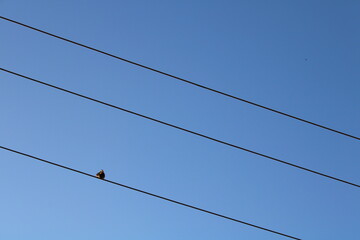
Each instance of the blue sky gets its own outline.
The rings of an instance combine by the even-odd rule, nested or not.
[[[335,1],[103,1],[12,1],[0,0],[1,15],[199,83],[360,137],[359,91],[360,63],[360,3],[353,0]],[[104,169],[109,179],[304,239],[357,239],[360,213],[360,189],[293,168],[112,109],[1,72],[0,91],[1,115],[0,119],[1,145],[91,173]],[[107,57],[1,20],[0,66],[122,107],[278,158],[360,184],[359,141],[292,120]],[[2,150],[0,156],[2,171],[0,185],[2,192],[1,202],[0,238],[12,240],[29,239],[97,239],[101,238],[137,240],[150,239],[235,239],[272,240],[286,238],[189,209],[77,174]]]

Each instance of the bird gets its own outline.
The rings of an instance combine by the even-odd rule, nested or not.
[[[101,172],[100,170],[96,175],[96,177],[100,179],[104,179],[105,177],[104,169],[103,171],[101,168]]]

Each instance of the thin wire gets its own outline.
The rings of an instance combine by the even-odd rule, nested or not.
[[[135,191],[161,199],[170,202],[190,208],[203,212],[233,221],[239,223],[263,230],[280,235],[293,239],[301,240],[302,239],[292,236],[279,232],[269,229],[262,227],[246,222],[233,218],[220,214],[210,211],[197,207],[187,204],[158,195],[148,192],[132,187],[116,182],[110,180],[104,179],[102,179],[102,180],[110,183],[116,185]],[[97,177],[88,173],[65,166],[37,157],[21,152],[2,146],[0,146],[0,148],[5,150],[19,154],[24,156],[38,160],[49,164],[69,170],[78,173],[85,175],[90,177],[97,178]]]
[[[217,90],[179,77],[167,73],[144,65],[135,62],[103,51],[68,39],[48,32],[19,22],[2,16],[0,16],[1,19],[8,21],[27,28],[37,31],[42,33],[65,41],[94,51],[111,57],[120,60],[152,71],[161,74],[184,82],[207,90],[213,92],[217,93],[230,98],[247,103],[252,105],[284,116],[313,125],[314,126],[340,134],[360,141],[360,137],[355,136],[332,128],[321,125],[311,121],[306,120],[302,118],[294,116],[278,110],[258,104],[254,102]]]
[[[27,79],[40,84],[78,96],[107,106],[138,116],[158,123],[190,133],[219,143],[238,149],[254,154],[285,164],[293,167],[313,173],[324,177],[344,183],[357,187],[360,187],[360,185],[343,180],[338,178],[309,169],[277,158],[273,157],[251,150],[241,147],[237,145],[220,140],[200,133],[183,128],[157,119],[128,110],[115,105],[110,104],[78,93],[47,83],[35,79],[27,76],[22,75],[0,67],[0,70],[4,71],[11,74]]]

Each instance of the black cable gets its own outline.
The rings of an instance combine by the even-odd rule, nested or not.
[[[269,229],[262,227],[246,222],[233,218],[220,214],[210,211],[197,207],[164,197],[132,187],[116,182],[110,180],[104,179],[102,179],[102,180],[110,183],[116,185],[132,190],[142,193],[174,203],[180,205],[197,210],[203,212],[233,221],[239,223],[243,224],[263,230],[280,235],[293,239],[302,240],[299,238],[295,237],[279,232]],[[31,158],[59,167],[78,173],[91,177],[99,179],[96,176],[62,165],[46,160],[18,151],[2,146],[0,146],[0,148],[15,153]]]
[[[111,54],[89,46],[73,41],[45,31],[5,17],[1,16],[0,17],[2,19],[22,26],[42,33],[71,43],[97,52],[126,62],[158,73],[190,84],[207,90],[213,92],[220,94],[224,96],[244,102],[260,108],[268,110],[284,116],[316,126],[336,133],[355,139],[360,140],[360,137],[355,136],[347,133],[330,128],[295,116],[282,112],[278,110],[261,105],[256,103],[218,90],[184,79],[153,68],[137,63],[115,55]]]
[[[273,157],[251,150],[244,148],[234,144],[230,143],[211,137],[181,127],[168,123],[162,121],[154,118],[137,113],[102,101],[83,95],[66,89],[37,80],[33,78],[22,75],[0,67],[0,70],[32,81],[50,87],[72,94],[104,105],[135,115],[165,125],[187,132],[219,143],[238,149],[252,153],[281,163],[303,170],[325,177],[357,187],[360,187],[360,185],[353,183],[325,174],[291,163],[277,158]]]

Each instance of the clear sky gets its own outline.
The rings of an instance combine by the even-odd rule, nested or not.
[[[359,91],[360,87],[360,2],[355,0],[291,1],[172,1],[114,1],[96,1],[0,0],[1,15],[205,85],[360,137]],[[304,239],[359,240],[360,189],[287,166],[94,103],[0,72],[0,145],[11,148],[94,174],[104,168],[108,179],[112,180]],[[360,184],[360,141],[323,130],[186,84],[41,34],[0,19],[0,66],[125,108],[269,155]],[[144,240],[224,239],[273,240],[286,238],[173,204],[1,150],[0,201],[0,239],[15,240],[111,239]]]

